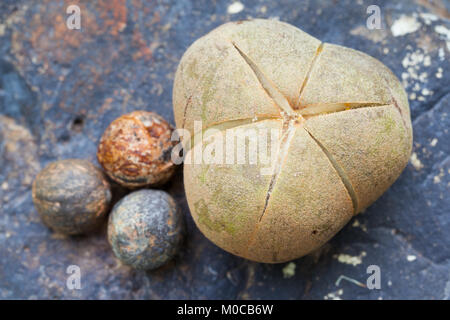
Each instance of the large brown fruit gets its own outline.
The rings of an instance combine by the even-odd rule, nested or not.
[[[405,92],[398,80],[389,69],[377,60],[361,52],[336,45],[323,43],[298,29],[285,23],[266,20],[253,20],[222,25],[194,43],[184,55],[176,72],[173,95],[174,110],[177,127],[189,130],[192,136],[198,137],[209,128],[217,129],[209,138],[247,128],[257,129],[270,128],[282,130],[280,137],[268,144],[277,153],[271,174],[263,176],[260,164],[199,164],[185,163],[184,172],[186,195],[193,218],[205,236],[222,248],[241,257],[261,262],[276,263],[298,258],[321,246],[340,230],[351,218],[374,202],[397,178],[408,162],[412,144],[412,132],[409,107]],[[194,129],[194,120],[203,123],[203,130]]]

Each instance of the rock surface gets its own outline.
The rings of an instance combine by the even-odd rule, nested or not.
[[[243,6],[231,6],[234,1],[161,1],[125,0],[71,1],[81,7],[81,30],[69,30],[66,25],[66,1],[6,1],[0,5],[0,298],[170,299],[176,298],[255,299],[450,299],[450,193],[450,132],[449,3],[445,1],[392,1],[307,1],[299,7],[298,1],[245,1]],[[321,40],[358,49],[382,61],[401,79],[409,95],[414,131],[414,148],[410,163],[399,179],[377,202],[351,221],[339,234],[320,250],[291,264],[271,265],[252,263],[226,253],[209,242],[194,226],[185,201],[181,168],[165,189],[174,197],[184,214],[187,225],[187,236],[179,255],[166,266],[151,272],[139,272],[121,264],[115,259],[106,239],[105,228],[99,233],[84,237],[65,237],[51,232],[40,221],[31,199],[31,184],[38,171],[52,161],[69,158],[86,158],[96,163],[96,148],[101,135],[110,122],[122,114],[140,109],[157,112],[173,124],[171,93],[174,74],[178,62],[186,48],[196,39],[226,21],[252,18],[280,19],[296,26]],[[367,9],[374,2],[381,8],[382,30],[370,30],[366,27]],[[378,265],[381,272],[381,290],[365,288],[369,265]],[[69,265],[79,266],[81,273],[81,290],[71,290],[66,285]],[[127,191],[115,187],[116,198]]]

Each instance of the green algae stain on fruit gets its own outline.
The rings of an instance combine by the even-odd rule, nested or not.
[[[373,156],[377,155],[383,147],[387,140],[391,139],[395,137],[403,137],[407,134],[403,126],[399,126],[397,121],[389,114],[384,114],[376,120],[376,124],[379,129],[378,130],[374,141],[371,148],[369,150],[369,154]],[[405,150],[392,150],[393,153],[395,151],[394,158],[400,157]]]
[[[224,231],[232,235],[236,234],[236,229],[234,225],[231,221],[226,221],[223,216],[217,220],[213,220],[209,213],[209,210],[204,200],[203,199],[194,203],[194,209],[198,217],[199,223],[205,226],[209,229],[216,232]]]
[[[203,168],[202,169],[200,173],[197,177],[201,185],[205,185],[206,183],[207,178],[207,174],[209,167],[210,166],[206,166]]]
[[[215,92],[213,85],[214,85],[214,80],[218,72],[218,70],[223,64],[227,56],[226,54],[223,58],[218,61],[215,61],[212,59],[208,62],[210,66],[207,71],[203,77],[198,83],[201,83],[202,93],[201,97],[202,113],[201,117],[203,121],[207,122],[207,116],[208,106],[209,102],[213,101]]]
[[[194,205],[195,211],[198,217],[198,220],[200,224],[205,225],[208,229],[218,232],[216,231],[220,231],[223,229],[220,224],[212,220],[209,214],[208,209],[204,200],[202,199],[193,204]]]
[[[198,67],[197,66],[197,59],[194,58],[192,62],[187,66],[186,71],[187,74],[190,78],[197,79],[199,78],[199,76],[196,71]]]
[[[383,130],[385,134],[390,134],[397,126],[397,124],[395,120],[391,117],[387,115],[384,115],[380,120],[382,123],[384,130]]]

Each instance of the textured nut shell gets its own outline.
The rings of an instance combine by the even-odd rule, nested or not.
[[[398,177],[408,161],[411,150],[411,145],[407,131],[404,126],[400,115],[394,105],[350,110],[312,118],[304,125],[324,146],[332,155],[348,175],[356,194],[359,206],[355,212],[360,212],[366,208],[382,195]]]
[[[33,202],[44,223],[49,227],[58,232],[66,234],[79,234],[88,232],[95,228],[104,218],[109,206],[111,198],[110,187],[102,172],[88,161],[76,159],[68,159],[51,163],[38,174],[33,184],[32,191]]]
[[[130,265],[137,269],[148,270],[157,268],[169,261],[176,253],[178,249],[182,238],[183,224],[183,218],[171,196],[165,192],[160,190],[139,190],[130,194],[125,197],[115,205],[111,213],[108,223],[108,239],[116,256],[126,264]]]
[[[171,160],[171,155],[172,147],[175,145],[175,141],[171,141],[171,136],[173,129],[163,118],[152,112],[140,111],[136,111],[129,114],[123,115],[112,122],[108,127],[104,133],[99,144],[97,155],[99,163],[102,165],[108,175],[114,180],[124,186],[132,188],[148,185],[157,185],[165,183],[173,174],[175,166]]]
[[[300,30],[288,24],[275,21],[255,20],[238,24],[233,22],[222,25],[194,43],[183,56],[175,76],[173,96],[175,118],[177,127],[187,129],[193,132],[193,122],[202,120],[204,126],[231,120],[278,115],[279,111],[274,102],[264,90],[250,67],[245,63],[233,44],[237,45],[244,50],[248,50],[249,54],[265,73],[277,86],[289,101],[296,101],[300,87],[306,75],[320,41],[312,37]]]
[[[343,227],[350,218],[374,202],[398,177],[408,161],[412,145],[412,130],[407,96],[398,79],[379,61],[361,52],[332,44],[324,44],[299,30],[284,23],[266,20],[254,20],[223,25],[196,41],[183,56],[176,74],[174,86],[174,109],[177,126],[193,130],[192,122],[202,120],[205,127],[233,130],[245,127],[282,127],[285,116],[264,85],[268,83],[282,93],[294,112],[305,120],[296,126],[277,175],[261,177],[259,165],[213,165],[185,163],[184,168],[186,195],[193,218],[200,230],[212,241],[222,248],[237,255],[260,262],[281,262],[300,257],[321,246]],[[275,147],[286,142],[279,141]]]
[[[261,262],[282,262],[304,254],[324,243],[345,225],[353,213],[352,203],[341,180],[326,157],[305,130],[299,128],[295,133],[276,186],[272,192],[272,199],[266,212],[260,221],[271,179],[271,175],[261,175],[260,166],[250,165],[185,165],[184,178],[186,186],[186,193],[194,220],[202,232],[222,248],[234,254]],[[270,129],[274,128],[281,129],[281,121],[269,120],[237,127],[230,130],[264,127]],[[277,143],[270,148],[280,147]]]
[[[412,131],[410,123],[410,115],[409,106],[405,91],[393,73],[382,63],[368,55],[353,49],[331,44],[324,44],[318,56],[312,69],[298,104],[304,106],[317,104],[332,103],[350,103],[355,105],[372,104],[384,105],[395,104],[403,118],[411,140],[412,138]]]
[[[262,262],[284,262],[306,254],[324,244],[342,228],[354,214],[351,200],[339,176],[326,156],[304,129],[300,127],[296,130],[276,184],[274,188],[266,211],[250,238],[250,244],[246,257],[250,259]]]
[[[186,196],[188,200],[191,213],[196,223],[204,234],[222,248],[237,255],[244,256],[247,250],[249,236],[257,223],[263,209],[266,195],[271,179],[271,175],[261,175],[259,166],[252,165],[229,165],[225,164],[219,165],[215,164],[211,165],[205,164],[201,165],[184,165],[184,179]],[[240,126],[240,129],[264,127],[269,128],[281,129],[281,122],[267,120],[256,124]],[[190,149],[188,157],[192,155],[195,162],[195,149]],[[278,144],[269,147],[278,148]],[[230,129],[231,133],[237,129]]]

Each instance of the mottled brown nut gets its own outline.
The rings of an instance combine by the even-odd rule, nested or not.
[[[176,253],[182,238],[183,224],[182,216],[171,196],[165,192],[160,190],[149,190],[145,189],[131,193],[118,202],[114,207],[111,213],[108,224],[108,239],[113,249],[114,254],[124,263],[140,270],[148,270],[157,268],[169,261]]]
[[[163,184],[168,181],[174,172],[175,166],[171,159],[171,153],[176,141],[171,141],[171,136],[174,128],[161,117],[153,112],[140,111],[136,111],[117,118],[111,123],[102,136],[97,153],[98,160],[110,177],[117,182],[126,187],[132,188],[150,185],[154,186]]]
[[[32,191],[33,202],[45,225],[60,233],[72,235],[86,233],[96,228],[105,217],[111,200],[110,186],[102,171],[86,160],[74,159],[68,159],[54,162],[49,165],[38,174],[33,184]]]

